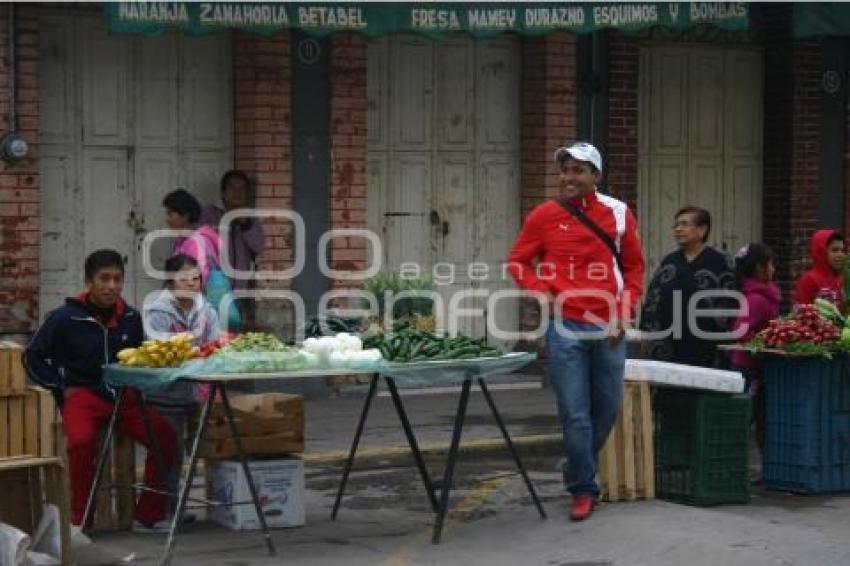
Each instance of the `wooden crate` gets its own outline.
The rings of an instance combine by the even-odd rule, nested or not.
[[[127,530],[131,528],[135,509],[135,501],[132,484],[136,483],[135,452],[135,444],[130,438],[122,434],[118,426],[113,436],[111,449],[100,482],[100,487],[96,496],[91,528],[94,531],[110,531]],[[67,457],[64,434],[59,422],[56,427],[55,444],[58,457],[67,465]]]
[[[599,455],[598,473],[602,499],[606,501],[629,501],[639,499],[653,499],[655,495],[654,453],[651,406],[651,392],[649,384],[644,382],[626,382],[623,406],[614,428]]]
[[[69,490],[66,470],[59,458],[30,458],[17,457],[0,460],[0,520],[32,535],[39,523],[45,504],[53,504],[59,509],[62,557],[62,563],[66,565],[72,564],[70,541],[69,503],[68,498]]]
[[[302,396],[277,393],[234,396],[230,400],[235,422],[243,449],[247,455],[273,456],[304,452],[304,405]],[[201,453],[203,457],[216,459],[231,458],[237,456],[235,442],[232,438],[223,407],[220,403],[216,403],[213,407],[209,423],[206,431]]]
[[[135,450],[135,444],[131,439],[120,432],[120,427],[116,427],[113,437],[111,450],[100,481],[100,487],[96,496],[92,527],[92,531],[117,531],[131,529],[135,507],[135,499],[132,485],[137,482]]]
[[[23,347],[15,343],[6,341],[0,342],[0,397],[16,395],[20,395],[24,393],[26,389],[27,378],[22,363],[22,359]]]
[[[30,386],[30,389],[36,392],[38,396],[39,418],[39,457],[64,457],[64,446],[61,414],[56,406],[53,394],[43,388]]]
[[[41,387],[28,386],[22,395],[0,397],[0,464],[27,458],[58,458],[66,465],[67,461],[61,417],[51,393]],[[132,519],[135,503],[131,484],[136,483],[134,443],[117,430],[114,437],[109,460],[104,470],[101,486],[96,501],[93,529],[103,531],[129,529],[132,525]]]
[[[19,395],[0,397],[0,458],[20,456],[41,457],[50,457],[57,456],[56,434],[57,424],[60,420],[52,394],[43,388],[29,386]]]

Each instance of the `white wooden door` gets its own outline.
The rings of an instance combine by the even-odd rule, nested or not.
[[[172,34],[151,38],[109,36],[100,18],[47,9],[41,17],[40,38],[41,169],[42,179],[41,311],[43,315],[82,286],[84,257],[99,247],[116,248],[126,259],[125,298],[137,305],[161,284],[143,270],[141,244],[146,231],[165,227],[161,198],[172,189],[183,186],[205,203],[218,201],[218,179],[232,161],[230,56],[229,37],[225,34],[192,39]],[[153,246],[153,265],[161,269],[170,247],[164,239]]]
[[[762,93],[763,59],[761,52],[753,50],[678,45],[643,48],[640,58],[639,116],[639,217],[644,243],[649,276],[674,246],[671,233],[674,213],[683,206],[694,205],[707,209],[712,215],[712,229],[709,244],[733,254],[744,243],[760,240],[762,235],[762,129],[763,97]]]
[[[447,307],[457,292],[476,289],[488,294],[511,285],[502,279],[501,267],[519,227],[520,204],[519,193],[519,42],[510,36],[486,41],[459,37],[438,42],[402,35],[370,42],[368,58],[368,143],[369,225],[384,241],[384,268],[395,272],[406,264],[417,264],[435,283]],[[503,330],[516,330],[518,310],[515,301],[500,302],[495,317]],[[461,319],[460,331],[482,337],[486,331],[483,316]],[[460,308],[487,308],[486,298],[464,300]],[[470,278],[470,264],[480,264]]]

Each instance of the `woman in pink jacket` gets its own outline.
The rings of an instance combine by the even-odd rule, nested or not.
[[[166,223],[171,230],[193,230],[191,235],[177,237],[173,243],[172,256],[180,254],[188,256],[197,262],[201,275],[201,288],[204,289],[211,271],[219,266],[220,239],[214,227],[203,225],[197,226],[201,213],[201,206],[197,199],[190,193],[184,189],[177,189],[167,194],[164,198],[162,204],[166,211]]]
[[[229,280],[220,268],[220,253],[221,241],[215,228],[207,225],[198,225],[201,214],[201,206],[197,199],[185,189],[177,189],[167,194],[162,202],[166,212],[166,223],[170,229],[192,231],[189,235],[177,237],[173,243],[172,256],[183,254],[197,261],[201,277],[201,287],[205,297],[218,312],[223,299],[232,292]],[[241,318],[234,302],[230,300],[227,316],[220,316],[222,326],[228,330],[237,330],[241,325]]]
[[[753,243],[741,248],[735,256],[736,270],[740,290],[746,299],[744,314],[737,318],[733,326],[733,331],[745,327],[746,331],[739,340],[744,343],[767,326],[769,321],[779,316],[779,310],[781,299],[781,290],[773,280],[775,270],[772,250],[761,244]],[[756,441],[760,449],[763,449],[764,419],[764,394],[762,385],[761,364],[760,360],[744,352],[734,351],[731,357],[731,363],[734,369],[742,372],[746,380],[747,391],[753,399],[753,415],[755,422]]]

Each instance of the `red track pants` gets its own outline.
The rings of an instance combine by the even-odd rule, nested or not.
[[[115,404],[86,388],[74,388],[64,401],[62,412],[63,426],[66,437],[71,491],[71,524],[81,525],[89,492],[94,478],[99,445]],[[165,478],[158,480],[156,462],[142,417],[138,390],[125,390],[120,412],[118,424],[127,435],[147,448],[147,454],[144,478],[146,485],[163,487]],[[147,411],[160,447],[166,469],[174,464],[176,445],[175,433],[168,423],[149,406]],[[144,491],[138,500],[135,511],[135,518],[141,522],[150,525],[166,518],[166,497],[160,494]]]

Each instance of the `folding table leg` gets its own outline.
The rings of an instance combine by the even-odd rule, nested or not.
[[[155,432],[149,415],[147,411],[147,406],[142,395],[138,395],[138,403],[143,423],[149,440],[159,476],[160,482],[157,484],[158,488],[165,488],[163,491],[167,490],[168,471],[164,460],[158,437]]]
[[[209,396],[202,408],[196,432],[193,440],[188,469],[183,476],[177,503],[163,555],[160,561],[161,566],[169,566],[178,530],[182,528],[183,518],[188,497],[193,481],[198,458],[199,449],[217,391],[221,387],[218,383],[212,382],[210,387]]]
[[[421,453],[396,385],[394,379],[385,375],[385,380],[392,397],[395,407],[400,419],[410,447],[427,493],[433,511],[438,512],[439,506],[434,491],[434,487],[426,467]]]
[[[442,532],[445,518],[447,511],[450,492],[452,485],[454,471],[465,415],[467,408],[472,380],[471,378],[466,378],[463,383],[454,426],[451,443],[444,474],[443,482],[441,488],[441,501],[432,536],[432,543],[437,544],[440,542]]]
[[[353,464],[360,439],[372,401],[375,395],[379,377],[379,374],[374,374],[371,379],[369,388],[350,450],[344,469],[332,511],[331,519],[335,520],[337,516],[339,508]]]
[[[88,522],[94,507],[94,503],[99,486],[102,473],[109,452],[111,447],[111,443],[125,388],[122,387],[118,390],[112,413],[104,436],[102,440],[96,464],[95,473],[91,486],[81,524],[83,529],[87,528]]]
[[[483,378],[479,378],[478,382],[507,446],[519,471],[536,506],[542,519],[548,518],[545,511],[527,474],[526,470],[512,441]]]
[[[255,485],[253,479],[247,459],[241,445],[241,440],[238,434],[226,391],[226,383],[221,383],[220,387],[222,403],[229,426],[239,457],[241,464],[252,498],[255,508],[264,536],[268,550],[270,556],[275,556],[276,552],[273,542],[271,538]]]

